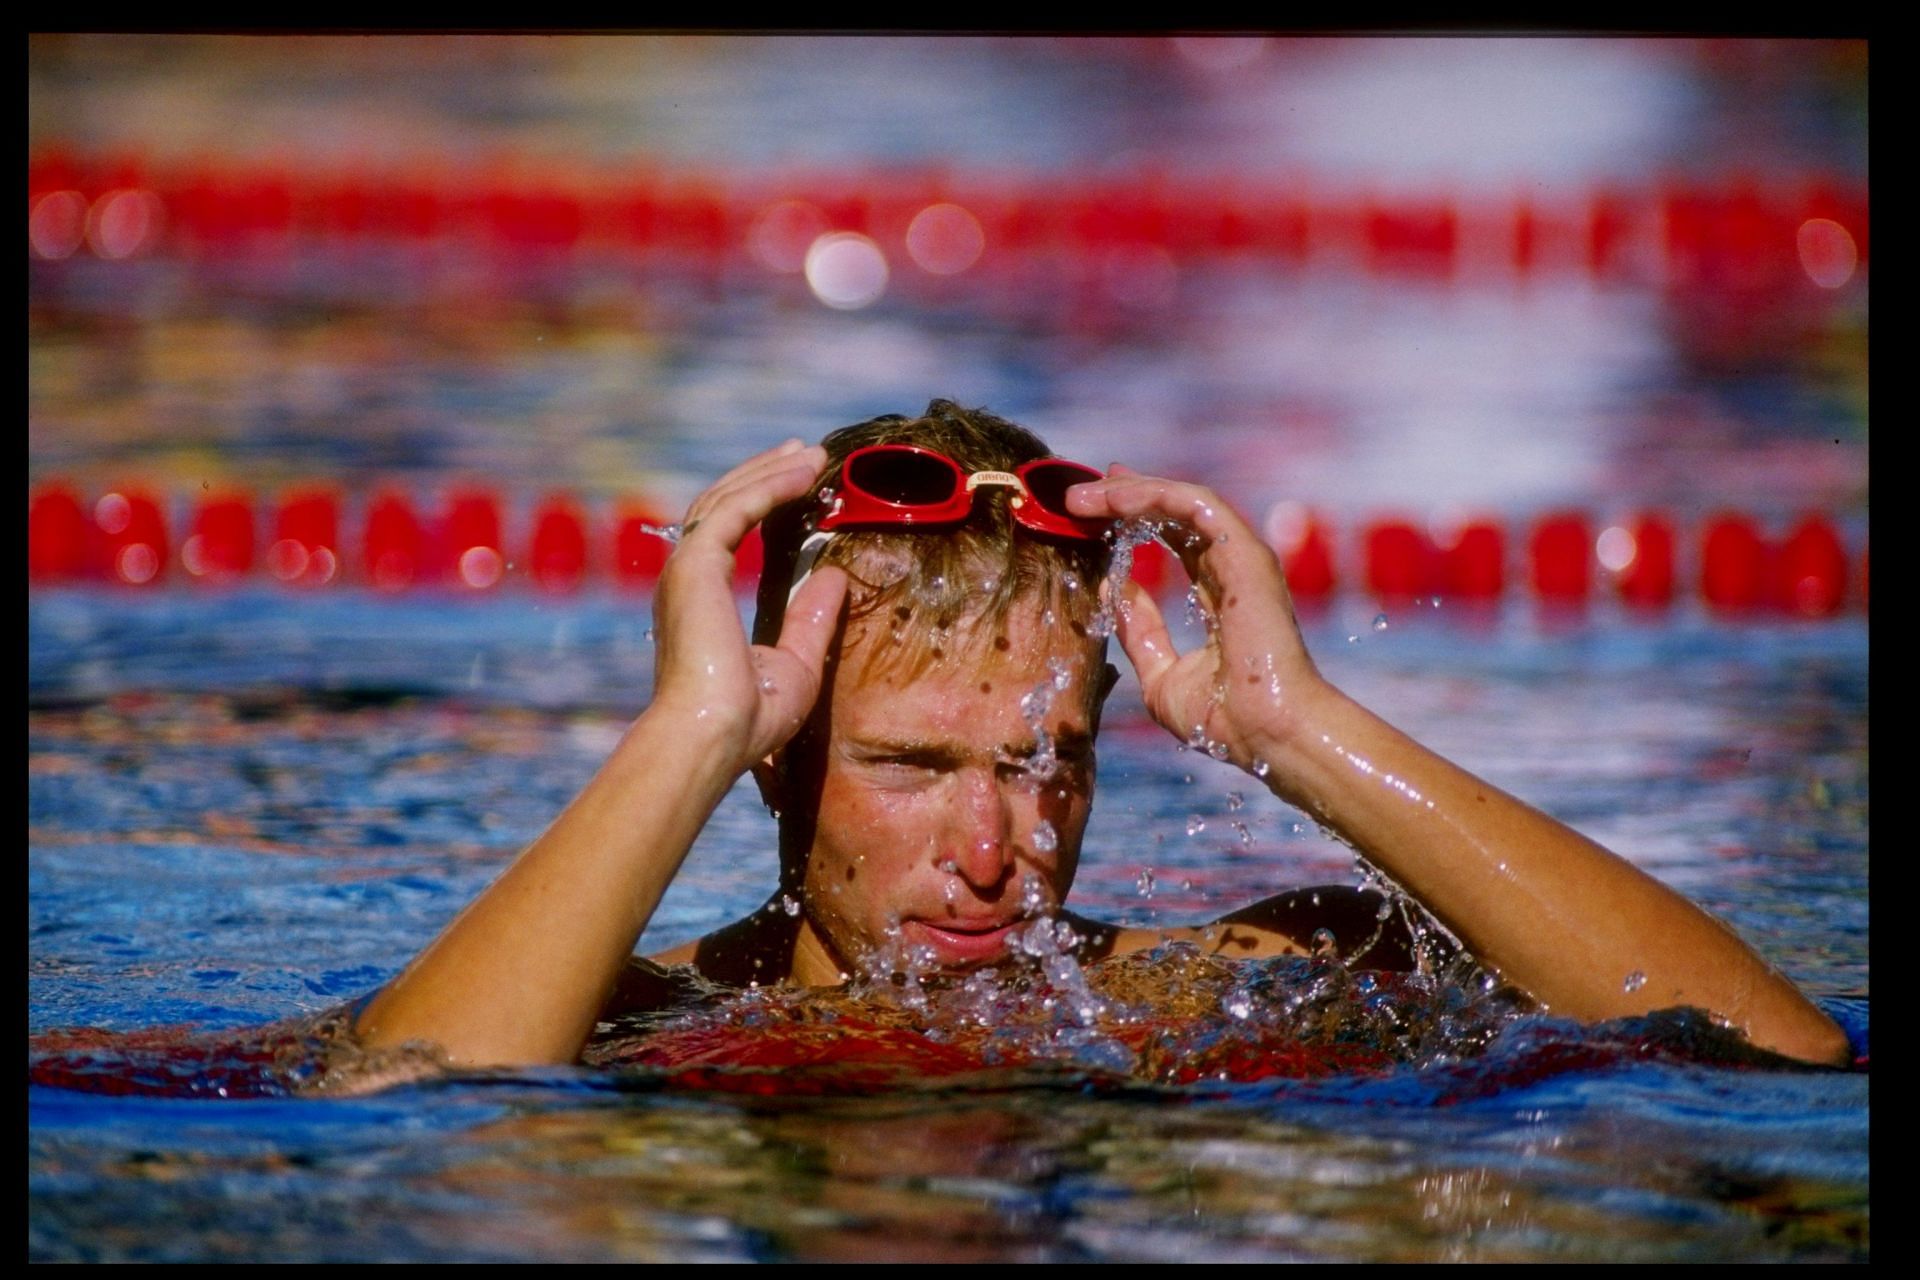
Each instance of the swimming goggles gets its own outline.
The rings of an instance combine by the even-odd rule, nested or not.
[[[829,505],[799,549],[789,602],[836,531],[848,529],[930,526],[960,523],[971,515],[976,491],[983,486],[1009,487],[1008,512],[1019,525],[1045,535],[1081,541],[1100,541],[1113,522],[1074,516],[1066,510],[1065,494],[1071,486],[1105,478],[1101,472],[1083,464],[1052,457],[1031,460],[1010,471],[985,470],[969,473],[948,456],[916,445],[880,444],[857,449],[844,460]]]
[[[857,449],[844,460],[829,510],[813,526],[820,531],[859,526],[905,526],[958,523],[970,517],[976,490],[987,485],[1014,489],[1008,500],[1009,514],[1021,525],[1044,534],[1078,540],[1100,541],[1111,522],[1073,516],[1067,511],[1065,497],[1068,487],[1105,478],[1093,467],[1052,457],[1030,460],[1010,472],[989,470],[967,473],[951,458],[923,447],[902,444],[880,444]]]

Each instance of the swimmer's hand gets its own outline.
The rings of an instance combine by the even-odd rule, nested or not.
[[[477,1066],[567,1062],[576,1058],[622,974],[635,945],[711,812],[741,774],[789,737],[805,719],[819,691],[825,654],[838,619],[847,580],[839,569],[817,572],[791,605],[778,646],[749,645],[731,589],[734,552],[747,532],[779,503],[803,495],[825,464],[824,452],[795,440],[738,466],[693,503],[674,553],[663,571],[655,603],[657,658],[654,700],[579,794],[526,850],[360,1013],[355,1030],[368,1046],[430,1043],[452,1063]]]
[[[825,655],[837,625],[847,586],[845,572],[828,566],[810,576],[788,608],[779,642],[774,646],[749,644],[731,588],[735,552],[748,532],[779,504],[803,496],[827,464],[824,449],[790,440],[737,466],[692,502],[683,523],[681,536],[661,575],[654,603],[656,655],[654,699],[648,715],[674,718],[690,736],[717,735],[742,771],[787,741],[806,719],[820,690]]]
[[[1283,573],[1274,553],[1232,507],[1206,487],[1143,475],[1115,463],[1106,479],[1075,486],[1068,491],[1068,509],[1086,517],[1146,520],[1162,525],[1162,537],[1180,558],[1207,619],[1208,643],[1182,655],[1175,648],[1162,612],[1149,593],[1129,581],[1116,608],[1118,637],[1139,678],[1147,708],[1156,721],[1177,737],[1266,779],[1290,738],[1302,728],[1301,704],[1325,687],[1300,635]]]
[[[1322,679],[1306,652],[1277,559],[1246,522],[1207,488],[1139,475],[1116,466],[1106,478],[1069,488],[1066,504],[1078,516],[1160,521],[1208,613],[1208,644],[1181,655],[1150,595],[1128,583],[1117,627],[1152,716],[1171,732],[1255,773],[1274,794],[1313,815],[1419,900],[1482,963],[1557,1013],[1588,1019],[1628,1016],[1677,1005],[1701,1006],[1766,1048],[1811,1062],[1844,1063],[1849,1047],[1839,1027],[1724,925],[1636,866],[1415,742]]]

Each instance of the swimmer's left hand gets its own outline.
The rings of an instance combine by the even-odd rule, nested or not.
[[[1115,463],[1106,479],[1073,486],[1066,501],[1072,513],[1093,518],[1143,520],[1157,523],[1191,579],[1207,618],[1208,644],[1183,655],[1176,650],[1161,611],[1149,593],[1130,581],[1116,612],[1121,645],[1138,673],[1147,707],[1158,723],[1185,742],[1203,738],[1207,747],[1266,779],[1266,767],[1283,759],[1287,743],[1302,727],[1301,707],[1310,695],[1326,688],[1300,636],[1283,573],[1277,559],[1244,518],[1208,487],[1143,475]]]

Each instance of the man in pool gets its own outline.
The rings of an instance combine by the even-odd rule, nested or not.
[[[671,1000],[670,965],[691,965],[721,984],[832,985],[907,955],[949,972],[1000,963],[1036,917],[1068,925],[1079,957],[1088,961],[1181,938],[1229,958],[1310,952],[1319,929],[1363,948],[1379,901],[1356,891],[1283,894],[1192,929],[1132,929],[1081,918],[1066,907],[1093,798],[1099,712],[1117,674],[1105,661],[1108,611],[1153,718],[1338,833],[1427,908],[1483,965],[1557,1013],[1597,1020],[1677,1005],[1699,1005],[1778,1053],[1814,1062],[1844,1063],[1848,1044],[1837,1026],[1722,924],[1628,862],[1413,742],[1321,678],[1305,649],[1276,556],[1233,509],[1203,486],[1055,460],[1036,436],[985,413],[936,400],[922,418],[884,417],[833,433],[818,447],[792,440],[737,467],[694,501],[655,595],[656,678],[653,699],[593,779],[529,848],[357,1017],[366,1043],[431,1042],[459,1065],[572,1062],[602,1017]],[[781,883],[765,908],[698,941],[640,961],[631,951],[711,811],[748,770],[779,817]],[[1103,613],[1111,528],[1121,520],[1153,522],[1184,564],[1209,619],[1207,644],[1180,654],[1153,599],[1130,582]],[[730,587],[736,546],[763,521],[765,557],[754,640],[744,633]],[[1405,951],[1384,940],[1357,959],[1375,967],[1405,966]]]

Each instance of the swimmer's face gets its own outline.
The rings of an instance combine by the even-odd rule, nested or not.
[[[1072,883],[1094,788],[1096,709],[1091,693],[1102,665],[1096,644],[1062,623],[1045,623],[1038,605],[1018,608],[998,632],[975,637],[966,622],[954,629],[947,651],[921,672],[873,658],[893,639],[885,621],[854,623],[844,638],[824,712],[792,777],[818,779],[818,804],[804,871],[802,928],[793,977],[804,982],[829,982],[886,946],[893,931],[906,946],[929,949],[940,968],[965,969],[999,961],[1022,922],[1058,909]],[[1022,699],[1050,681],[1055,661],[1067,677],[1039,722],[1056,756],[1056,769],[1043,779],[1032,766],[1041,743],[1023,714]]]

